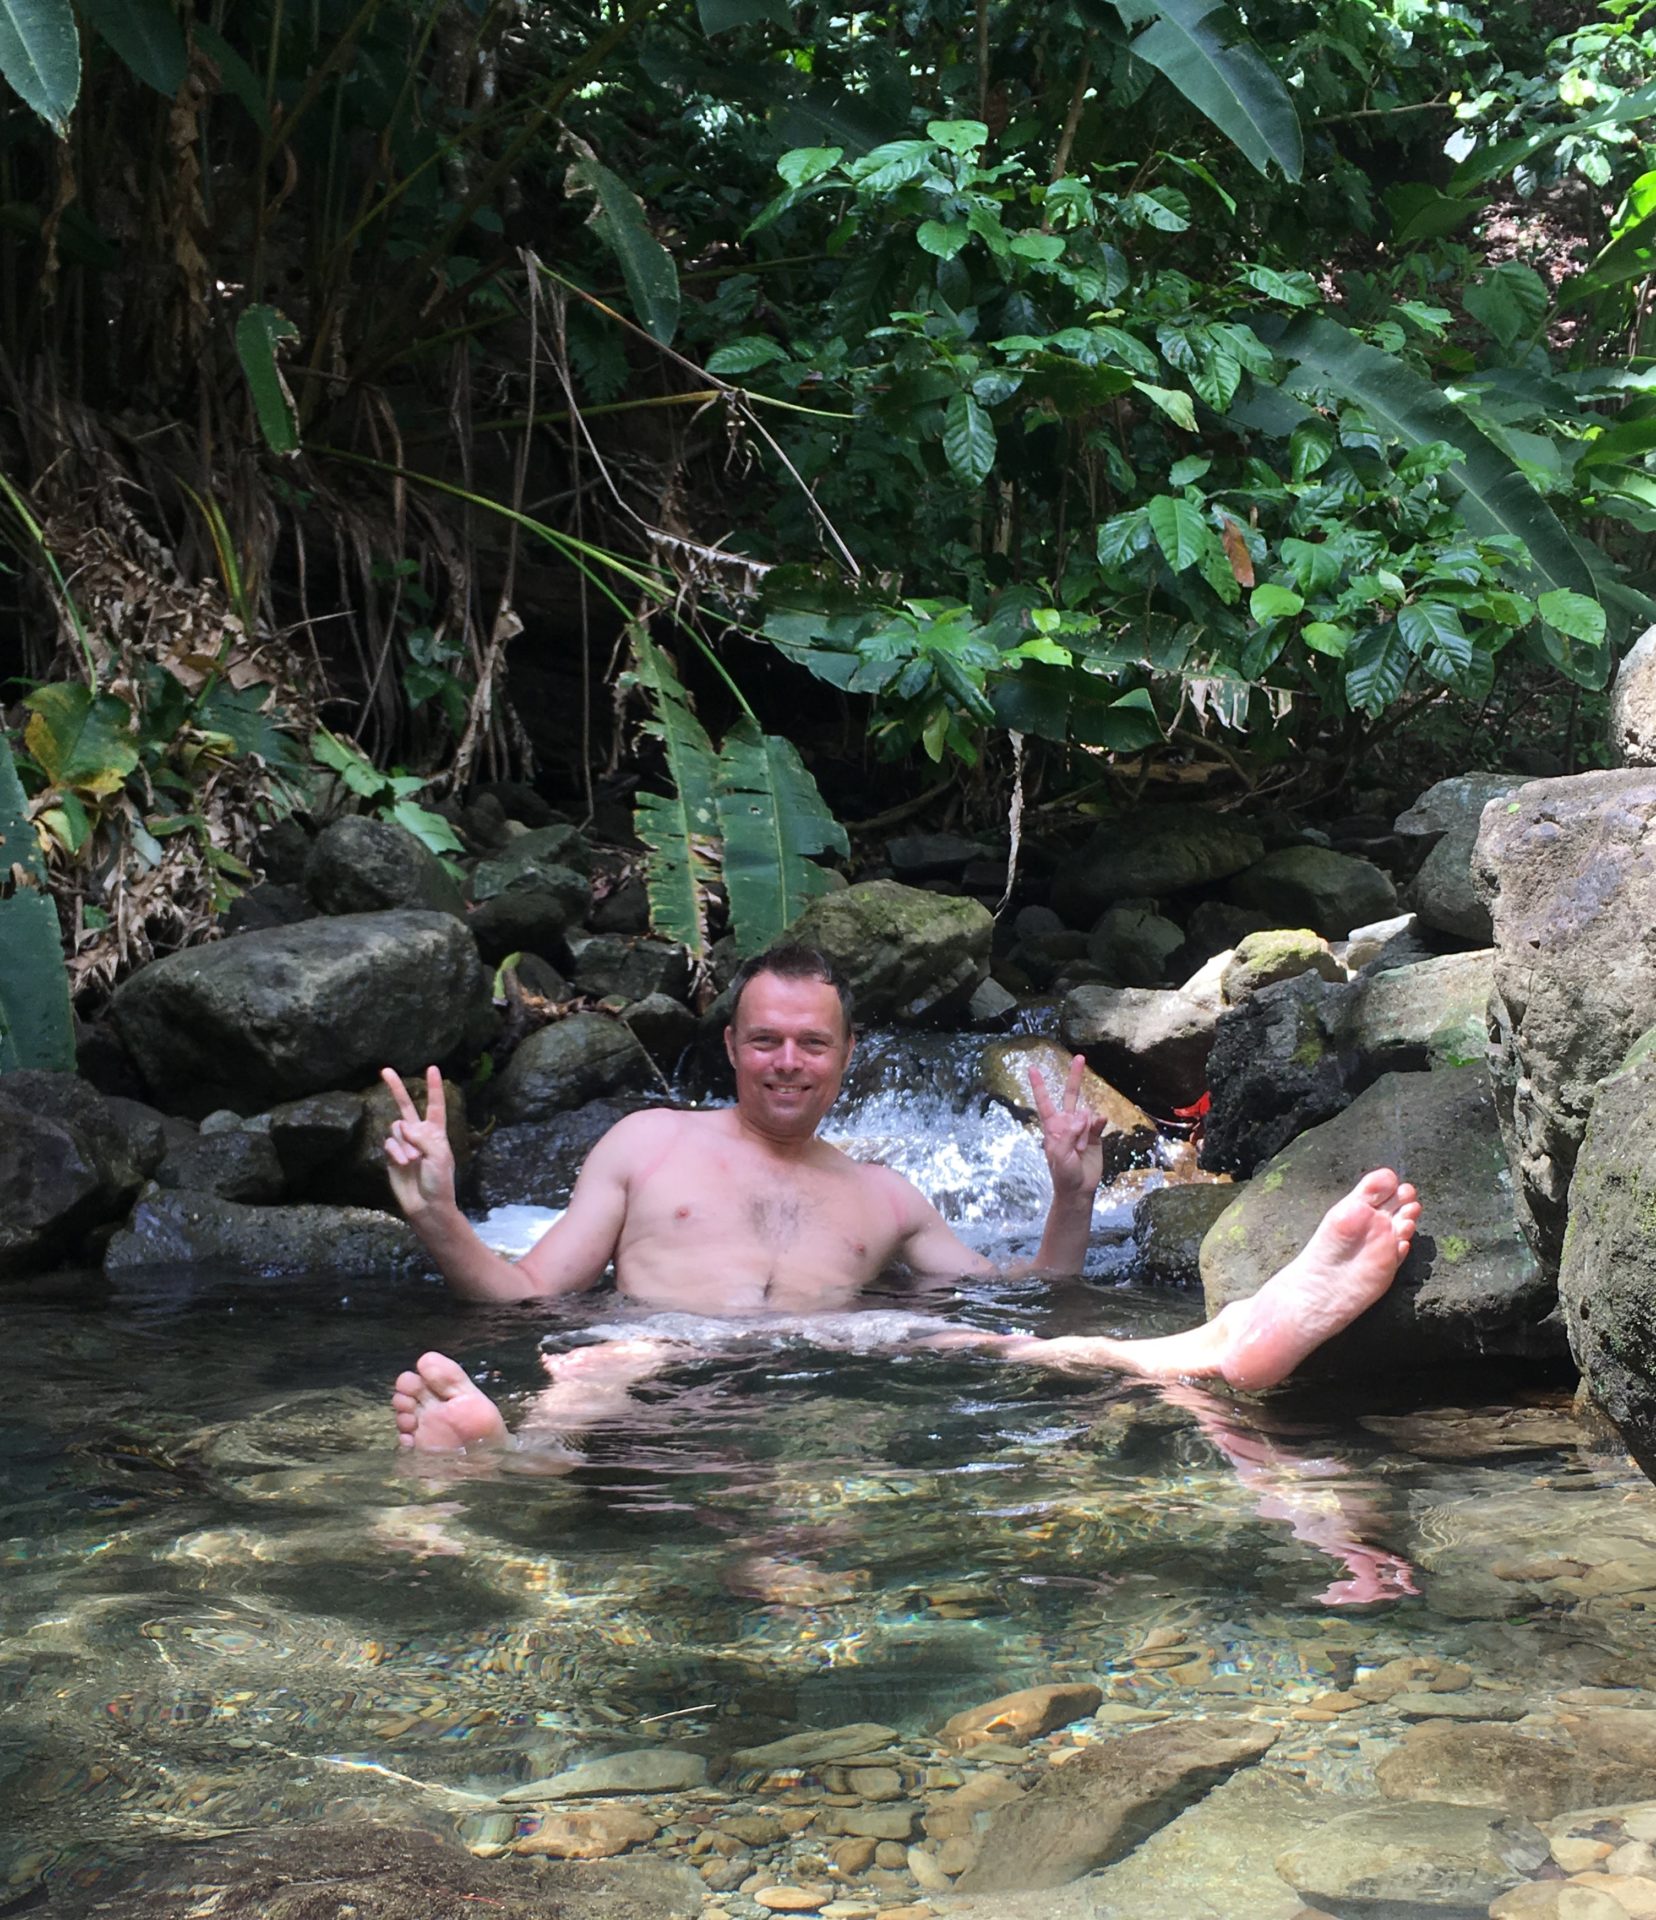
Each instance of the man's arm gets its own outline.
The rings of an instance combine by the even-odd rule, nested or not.
[[[1094,1197],[1103,1173],[1102,1137],[1108,1123],[1081,1103],[1084,1058],[1075,1055],[1062,1095],[1054,1101],[1038,1068],[1031,1071],[1031,1081],[1053,1192],[1040,1246],[1033,1260],[998,1266],[964,1244],[930,1204],[914,1190],[899,1256],[916,1274],[935,1276],[986,1275],[998,1272],[1019,1277],[1032,1273],[1078,1274],[1082,1270],[1089,1241]]]
[[[469,1301],[502,1302],[554,1297],[594,1286],[613,1257],[625,1216],[624,1153],[611,1149],[609,1135],[588,1156],[564,1216],[515,1265],[484,1245],[458,1208],[455,1192],[455,1167],[447,1136],[444,1092],[438,1069],[427,1071],[427,1106],[423,1120],[399,1075],[387,1068],[381,1076],[398,1104],[399,1116],[384,1144],[393,1194],[406,1218],[456,1294]]]

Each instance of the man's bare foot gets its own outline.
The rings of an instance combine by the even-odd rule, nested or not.
[[[1415,1189],[1385,1168],[1366,1174],[1353,1190],[1327,1212],[1304,1249],[1248,1300],[1231,1303],[1212,1324],[1224,1334],[1216,1368],[1232,1386],[1252,1391],[1278,1384],[1310,1353],[1353,1321],[1384,1295],[1412,1245],[1421,1210]]]
[[[414,1369],[397,1376],[392,1401],[400,1447],[432,1452],[450,1452],[478,1446],[501,1446],[508,1437],[503,1419],[496,1405],[478,1388],[454,1360],[433,1351],[421,1356]]]

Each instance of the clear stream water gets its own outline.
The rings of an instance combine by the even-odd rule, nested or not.
[[[35,1890],[110,1885],[160,1847],[288,1820],[406,1820],[433,1783],[490,1792],[606,1751],[671,1739],[713,1750],[867,1718],[914,1732],[1010,1687],[1067,1675],[1100,1679],[1111,1702],[1196,1712],[1284,1714],[1397,1654],[1432,1653],[1524,1706],[1585,1685],[1641,1685],[1656,1589],[1656,1491],[1618,1460],[1584,1453],[1563,1393],[1501,1378],[1354,1383],[1332,1403],[1290,1395],[1248,1408],[1128,1384],[1055,1378],[970,1355],[829,1353],[796,1340],[752,1341],[645,1387],[637,1417],[591,1436],[584,1465],[554,1476],[513,1461],[421,1476],[392,1451],[386,1397],[390,1375],[429,1345],[450,1350],[497,1394],[532,1390],[541,1336],[604,1310],[462,1309],[436,1285],[266,1283],[162,1273],[91,1299],[9,1302],[0,1426],[0,1913]],[[969,1090],[974,1042],[913,1041],[867,1049],[856,1093],[828,1130],[900,1165],[983,1245],[1022,1247],[1038,1229],[1045,1179],[1030,1137]],[[1102,1196],[1094,1268],[1079,1286],[983,1285],[946,1310],[1041,1330],[1164,1331],[1198,1317],[1199,1300],[1131,1288],[1130,1192]],[[1322,1787],[1362,1795],[1392,1732],[1308,1726],[1271,1756]],[[1391,1554],[1413,1570],[1376,1604],[1339,1604]],[[1178,1661],[1143,1659],[1154,1628],[1174,1629]],[[1560,1553],[1589,1577],[1548,1573]]]

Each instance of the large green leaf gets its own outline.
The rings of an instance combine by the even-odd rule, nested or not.
[[[981,485],[993,466],[996,452],[996,432],[990,416],[968,393],[956,393],[948,404],[942,438],[945,453],[951,467],[960,479],[972,486]]]
[[[640,790],[635,803],[635,830],[649,852],[646,880],[652,928],[687,947],[699,963],[709,960],[711,944],[707,923],[708,888],[716,875],[719,822],[713,797],[718,768],[713,748],[665,656],[641,628],[635,629],[633,682],[647,692],[653,713],[645,728],[663,745],[672,792],[664,796]]]
[[[170,0],[79,0],[81,14],[138,78],[170,98],[182,85],[187,71],[187,54],[183,35]]]
[[[115,793],[138,765],[139,747],[131,726],[131,712],[124,702],[110,693],[95,693],[79,682],[46,684],[27,695],[23,703],[33,711],[25,733],[27,748],[55,786],[97,796]]]
[[[1564,282],[1559,295],[1559,306],[1564,309],[1631,281],[1647,279],[1656,268],[1656,171],[1647,171],[1633,182],[1616,223],[1611,240],[1584,272]]]
[[[753,719],[744,716],[727,734],[720,759],[716,804],[724,837],[723,864],[733,932],[741,953],[758,952],[779,938],[812,898],[829,889],[829,873],[806,856],[826,851],[849,852],[845,830],[833,819],[795,748],[786,739],[762,734]]]
[[[46,889],[44,869],[6,733],[0,729],[0,1073],[20,1067],[73,1072],[75,1061],[71,1013],[56,910]]]
[[[81,69],[78,31],[70,0],[0,0],[0,75],[59,136],[64,135],[78,96]]]
[[[587,149],[567,170],[564,189],[568,195],[593,194],[597,202],[590,224],[616,257],[637,318],[655,340],[669,344],[677,328],[680,311],[680,288],[675,261],[649,228],[642,201]]]
[[[1303,138],[1292,96],[1258,51],[1235,14],[1220,0],[1155,0],[1159,18],[1131,43],[1131,51],[1163,73],[1243,154],[1263,175],[1273,161],[1290,182],[1301,180],[1304,163]]]
[[[299,446],[297,411],[278,362],[279,349],[300,339],[298,329],[278,310],[267,305],[255,305],[245,309],[236,322],[235,337],[238,356],[249,385],[261,433],[272,451],[282,455],[297,453]]]
[[[1592,131],[1605,126],[1627,124],[1656,115],[1656,80],[1635,91],[1622,95],[1609,106],[1568,123],[1545,127],[1531,134],[1497,142],[1474,151],[1458,166],[1449,183],[1449,192],[1457,195],[1522,166],[1541,150],[1569,135]]]
[[[1533,592],[1565,588],[1599,599],[1591,566],[1550,507],[1513,462],[1433,385],[1401,360],[1359,340],[1340,325],[1319,315],[1292,319],[1276,343],[1277,352],[1294,361],[1312,381],[1355,402],[1383,434],[1410,447],[1441,441],[1458,448],[1461,458],[1445,476],[1459,491],[1458,505],[1473,533],[1509,535],[1521,543]],[[1578,651],[1569,671],[1582,685],[1602,685],[1611,661],[1607,649]]]

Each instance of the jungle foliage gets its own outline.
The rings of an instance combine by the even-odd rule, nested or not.
[[[1656,227],[1656,26],[1639,0],[1538,17],[1512,0],[1261,1],[1244,14],[1219,0],[924,1],[828,16],[772,0],[244,0],[0,0],[1,517],[18,567],[28,724],[17,755],[85,981],[203,928],[240,880],[257,821],[335,780],[365,803],[436,818],[421,800],[563,751],[571,790],[649,731],[654,769],[639,815],[659,923],[700,946],[718,879],[749,941],[821,883],[811,857],[844,847],[807,770],[814,685],[856,704],[880,753],[970,768],[1015,737],[1053,788],[1176,741],[1282,787],[1423,712],[1500,726],[1537,687],[1600,688],[1633,622],[1648,619],[1656,425],[1650,270]],[[546,671],[575,692],[562,736],[510,693]],[[800,690],[779,733],[742,686],[780,667]],[[730,715],[717,750],[698,709]]]

